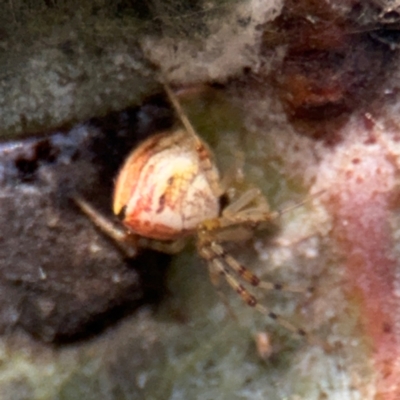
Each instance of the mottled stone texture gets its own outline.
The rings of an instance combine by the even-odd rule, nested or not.
[[[399,254],[398,181],[400,161],[399,78],[399,7],[395,1],[322,0],[164,1],[11,1],[3,2],[0,23],[0,136],[14,140],[0,145],[0,347],[0,397],[5,400],[210,399],[398,400],[399,396]],[[199,134],[212,147],[223,175],[227,176],[232,197],[258,185],[275,209],[288,210],[272,224],[247,241],[226,247],[242,263],[266,279],[314,288],[312,293],[271,293],[251,288],[263,304],[314,334],[313,343],[303,342],[241,302],[237,295],[223,286],[221,302],[192,246],[173,258],[146,252],[136,259],[127,261],[112,242],[99,233],[69,199],[78,192],[109,217],[113,180],[131,148],[154,131],[170,127],[174,118],[159,85],[158,67],[175,88]],[[270,341],[268,357],[258,354],[254,339],[263,335]]]

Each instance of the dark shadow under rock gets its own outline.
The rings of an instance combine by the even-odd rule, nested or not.
[[[79,126],[65,134],[59,132],[47,137],[5,144],[0,150],[0,225],[4,227],[0,235],[0,332],[10,332],[17,325],[44,341],[65,342],[93,335],[144,303],[153,302],[161,295],[168,256],[145,251],[133,260],[127,260],[114,244],[97,231],[93,225],[71,201],[71,194],[80,193],[111,218],[110,203],[114,176],[124,155],[117,152],[126,152],[137,139],[135,132],[146,136],[150,129],[140,127],[140,110],[133,109],[113,119],[126,122],[109,126],[110,117],[92,124]],[[116,147],[109,157],[104,157],[113,142]]]

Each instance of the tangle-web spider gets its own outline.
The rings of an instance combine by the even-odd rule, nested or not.
[[[121,221],[123,226],[117,225],[102,215],[80,196],[75,196],[74,201],[102,232],[113,239],[129,257],[135,257],[139,248],[149,248],[168,253],[178,253],[185,245],[188,237],[195,236],[198,253],[207,262],[212,283],[217,284],[219,276],[223,276],[228,284],[238,293],[245,303],[274,320],[287,329],[301,336],[311,337],[304,330],[297,327],[265,306],[259,303],[257,299],[242,283],[268,290],[304,292],[302,288],[262,280],[224,250],[223,242],[241,240],[235,236],[239,230],[251,233],[261,224],[278,218],[284,211],[270,211],[267,201],[258,189],[250,189],[222,209],[220,199],[225,192],[211,151],[205,142],[198,136],[175,95],[168,84],[164,83],[165,91],[183,126],[175,131],[160,132],[144,141],[130,153],[120,171],[116,181],[113,202],[113,212]]]

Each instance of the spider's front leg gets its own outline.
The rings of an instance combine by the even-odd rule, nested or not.
[[[306,290],[302,287],[286,285],[282,283],[271,282],[262,280],[232,256],[226,252],[220,243],[221,238],[226,241],[226,230],[219,225],[219,220],[223,218],[207,221],[199,228],[197,245],[199,254],[208,263],[211,279],[214,285],[218,283],[218,277],[223,276],[230,287],[238,293],[244,302],[275,321],[287,329],[296,334],[310,339],[310,335],[304,330],[297,327],[265,306],[259,303],[257,299],[241,282],[256,287],[267,290],[272,290],[296,292],[304,293]]]
[[[311,195],[293,205],[281,210],[271,211],[267,200],[260,190],[256,188],[248,190],[226,207],[224,208],[220,217],[216,219],[220,228],[238,225],[246,225],[254,228],[259,224],[265,222],[270,222],[276,220],[284,214],[292,210],[302,206],[307,202],[316,197],[324,193],[324,190]]]
[[[280,216],[281,212],[274,212],[270,210],[268,202],[266,198],[258,188],[254,188],[248,190],[223,209],[221,216],[215,219],[213,228],[218,225],[219,228],[226,228],[230,226],[245,225],[254,227],[261,222],[265,222],[272,221]]]
[[[207,262],[211,272],[211,276],[218,274],[223,276],[231,288],[237,292],[244,302],[275,321],[280,325],[284,327],[288,330],[300,336],[310,338],[310,335],[303,329],[296,326],[284,318],[272,311],[264,305],[260,304],[255,296],[249,291],[245,287],[239,280],[240,278],[254,287],[258,287],[270,290],[303,291],[299,288],[296,288],[277,283],[262,281],[254,274],[235,259],[224,251],[220,245],[215,242],[206,243],[204,242],[199,245],[199,253]]]

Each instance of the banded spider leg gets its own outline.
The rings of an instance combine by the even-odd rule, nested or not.
[[[258,189],[250,189],[223,210],[221,217],[206,221],[199,227],[197,245],[199,254],[208,264],[212,282],[217,285],[217,275],[223,276],[230,287],[235,290],[246,304],[256,309],[290,331],[300,336],[310,339],[312,337],[305,330],[296,326],[284,318],[272,311],[266,306],[259,303],[257,299],[241,282],[246,283],[253,287],[262,289],[303,293],[313,289],[262,280],[227,252],[222,246],[222,242],[227,240],[226,232],[231,228],[244,227],[252,231],[259,223],[271,221],[287,211],[270,212],[266,201]],[[255,207],[250,205],[256,203]]]

